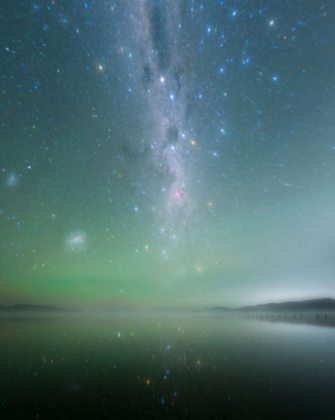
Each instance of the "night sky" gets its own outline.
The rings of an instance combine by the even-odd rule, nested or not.
[[[0,304],[32,303],[91,309],[198,308],[219,305],[229,306],[335,295],[335,5],[333,0],[165,0],[53,0],[34,1],[5,1],[1,7],[0,182]]]

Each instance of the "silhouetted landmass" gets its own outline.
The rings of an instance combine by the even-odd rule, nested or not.
[[[0,304],[0,311],[3,312],[54,312],[58,312],[69,311],[67,310],[56,307],[44,305],[38,305],[20,304],[16,304],[18,305],[6,306],[1,306]]]
[[[286,323],[298,325],[301,324],[324,327],[335,328],[335,299],[325,298],[323,299],[318,299],[302,301],[264,304],[237,308],[216,307],[205,309],[206,312],[224,314],[226,319],[234,319],[241,318],[255,321],[270,322],[274,324],[279,323]]]
[[[206,309],[206,311],[238,312],[298,312],[296,313],[305,312],[330,312],[335,311],[335,299],[327,298],[317,299],[301,301],[263,304],[238,308],[215,307]]]

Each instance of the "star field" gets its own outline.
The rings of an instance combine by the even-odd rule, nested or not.
[[[130,0],[116,1],[65,1],[10,2],[3,7],[1,36],[0,157],[0,259],[0,304],[35,303],[84,308],[194,308],[215,305],[251,304],[264,301],[334,294],[335,210],[334,186],[335,166],[335,89],[334,32],[335,7],[331,0],[263,1]]]

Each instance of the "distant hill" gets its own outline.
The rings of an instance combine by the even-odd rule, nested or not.
[[[68,311],[63,309],[56,307],[44,305],[38,305],[20,304],[16,304],[18,305],[8,306],[1,306],[0,304],[0,311],[3,312],[3,311],[8,312],[6,311],[15,312],[57,312]]]
[[[237,312],[318,312],[335,311],[335,299],[327,298],[317,299],[301,301],[263,304],[251,306],[247,306],[233,309],[232,308],[220,307],[207,308],[206,311]]]

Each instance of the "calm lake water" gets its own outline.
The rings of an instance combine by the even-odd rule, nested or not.
[[[102,419],[329,419],[335,419],[335,328],[319,325],[268,321],[199,313],[188,315],[98,315],[18,316],[0,319],[0,419],[74,419],[79,418]]]

